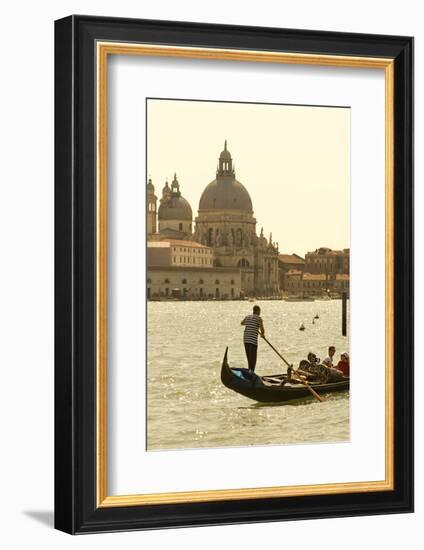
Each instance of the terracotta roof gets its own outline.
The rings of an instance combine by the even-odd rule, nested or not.
[[[303,259],[298,256],[294,254],[279,254],[279,261],[285,262],[286,263],[301,264],[303,265],[305,263],[304,259]]]

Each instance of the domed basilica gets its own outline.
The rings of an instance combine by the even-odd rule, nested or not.
[[[208,184],[201,195],[194,230],[192,228],[192,209],[187,200],[182,196],[176,174],[170,187],[167,181],[162,191],[159,208],[156,213],[157,200],[154,187],[150,179],[147,186],[147,222],[148,240],[163,240],[175,239],[196,242],[213,250],[214,268],[230,268],[240,270],[241,282],[241,290],[244,295],[268,296],[279,294],[278,255],[278,244],[272,242],[272,234],[268,240],[264,237],[263,230],[257,235],[256,226],[251,197],[242,183],[236,179],[232,158],[225,141],[224,148],[219,157],[215,179]]]

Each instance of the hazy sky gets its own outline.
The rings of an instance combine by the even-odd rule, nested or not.
[[[251,197],[259,235],[262,225],[267,238],[272,231],[273,240],[278,242],[281,253],[297,253],[302,255],[321,246],[337,249],[349,247],[350,141],[350,110],[346,108],[315,107],[162,100],[148,100],[147,135],[148,153],[147,168],[159,198],[166,178],[170,184],[176,171],[182,194],[190,203],[196,218],[201,194],[208,183],[214,179],[219,155],[226,139],[235,166],[236,178],[246,187]]]

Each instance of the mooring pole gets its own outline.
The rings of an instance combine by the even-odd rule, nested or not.
[[[345,336],[347,335],[347,294],[346,292],[342,292],[342,335]]]

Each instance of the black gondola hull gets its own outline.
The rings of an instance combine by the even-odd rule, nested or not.
[[[283,386],[267,384],[266,379],[274,378],[283,380],[286,375],[277,375],[273,377],[261,377],[246,369],[241,368],[231,369],[227,361],[228,349],[227,347],[224,357],[221,370],[221,382],[228,388],[246,397],[259,402],[266,403],[280,403],[312,397],[311,393],[307,387],[303,385],[287,385]],[[345,391],[349,389],[349,380],[348,378],[338,382],[323,384],[310,384],[318,394],[341,391]]]

